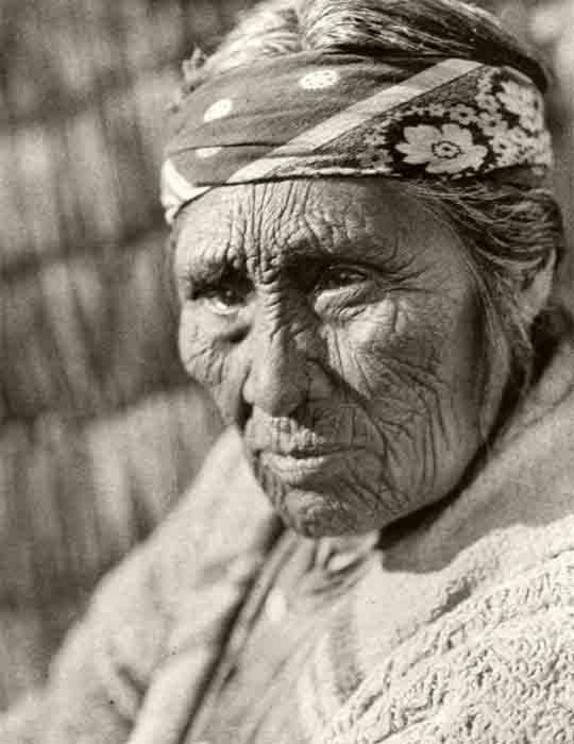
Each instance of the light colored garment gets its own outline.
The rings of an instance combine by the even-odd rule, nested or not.
[[[324,629],[293,655],[300,657],[297,677],[277,675],[271,714],[252,743],[365,744],[465,744],[574,743],[574,347],[563,348],[489,455],[487,465],[456,501],[380,554],[373,551],[361,579],[334,606]],[[185,732],[204,697],[205,685],[252,580],[276,543],[276,523],[246,464],[237,435],[229,431],[217,445],[193,491],[154,536],[108,579],[95,599],[91,612],[63,650],[41,704],[34,700],[0,724],[1,744],[192,744]]]

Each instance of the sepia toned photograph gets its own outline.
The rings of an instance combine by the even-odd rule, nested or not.
[[[1,58],[0,303],[0,744],[574,744],[574,0],[4,0],[0,8]]]

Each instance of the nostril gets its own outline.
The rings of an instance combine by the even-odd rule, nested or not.
[[[241,397],[238,403],[236,415],[237,415],[236,421],[238,426],[240,430],[243,430],[252,415],[253,410],[253,406]]]
[[[226,340],[230,343],[235,344],[242,342],[247,336],[249,331],[248,327],[244,326],[242,327],[238,327],[229,331],[226,336]]]
[[[251,343],[246,343],[246,374],[243,384],[243,399],[255,408],[260,409],[272,416],[287,416],[300,405],[307,395],[309,385],[306,371],[307,357],[301,347],[301,339],[296,337],[291,327],[273,328],[260,323],[251,339]]]

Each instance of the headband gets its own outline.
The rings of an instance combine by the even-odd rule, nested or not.
[[[552,162],[550,137],[545,125],[542,95],[530,79],[511,68],[490,66],[462,59],[447,59],[428,67],[428,61],[411,70],[405,80],[405,69],[364,56],[307,52],[263,60],[219,75],[188,96],[177,114],[162,170],[161,198],[169,224],[183,207],[217,186],[305,177],[362,176],[449,179],[481,176],[495,171],[523,166],[543,175]]]

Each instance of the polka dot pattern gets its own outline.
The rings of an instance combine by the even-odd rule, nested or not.
[[[203,116],[203,121],[206,123],[212,122],[227,117],[233,110],[233,101],[229,98],[224,98],[216,101],[208,107]]]
[[[196,157],[202,160],[206,160],[216,156],[222,149],[222,147],[206,147],[204,148],[199,148],[195,151]]]
[[[180,207],[220,184],[258,182],[291,178],[380,175],[404,178],[458,178],[483,175],[499,168],[522,166],[533,168],[542,178],[553,161],[549,134],[544,125],[543,100],[535,86],[508,68],[497,68],[462,59],[444,60],[403,81],[404,70],[393,71],[392,65],[380,65],[375,60],[301,52],[288,58],[264,59],[247,69],[232,70],[187,96],[178,114],[174,136],[166,152],[170,167],[162,170],[162,192],[168,219],[173,220]]]
[[[328,89],[336,85],[339,81],[339,73],[333,69],[326,69],[324,70],[315,70],[304,75],[299,81],[299,87],[308,91]]]

